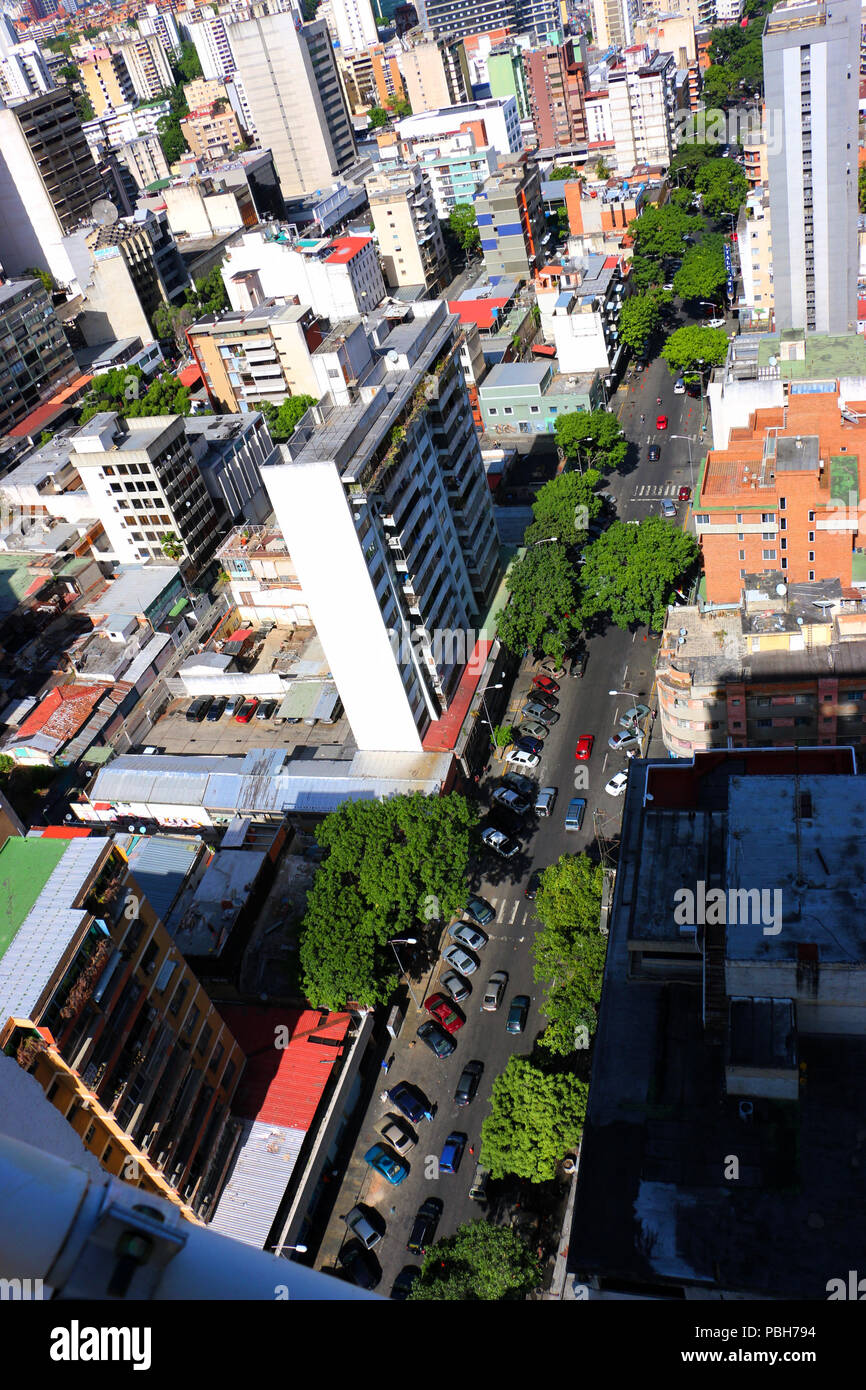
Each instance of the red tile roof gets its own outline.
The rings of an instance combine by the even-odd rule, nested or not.
[[[333,239],[331,252],[325,257],[325,261],[330,264],[342,264],[351,260],[365,247],[372,242],[372,238],[367,236],[346,236]]]
[[[505,297],[499,298],[485,298],[477,300],[461,299],[447,302],[449,313],[458,314],[462,324],[474,323],[479,328],[492,328],[498,321],[500,315],[493,310],[501,310],[510,301]]]
[[[72,738],[88,719],[94,707],[106,692],[107,687],[103,685],[91,686],[71,684],[53,688],[20,726],[15,735],[15,741],[19,742],[36,733],[65,743]]]
[[[448,710],[441,718],[431,723],[422,741],[424,750],[432,752],[447,752],[453,749],[471,704],[492,645],[492,640],[479,639],[463,672],[459,685]]]
[[[330,1078],[332,1068],[341,1058],[351,1018],[348,1013],[331,1013],[325,1018],[317,1011],[220,1004],[219,1011],[247,1058],[247,1064],[231,1110],[241,1118],[303,1131],[310,1127]],[[286,1047],[275,1047],[276,1029],[284,1029],[289,1041]]]

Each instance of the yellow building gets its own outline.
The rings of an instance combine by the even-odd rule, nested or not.
[[[79,68],[80,77],[97,117],[101,116],[107,108],[115,108],[135,101],[135,90],[125,62],[121,54],[110,52],[107,47],[93,49],[91,59],[81,64]]]

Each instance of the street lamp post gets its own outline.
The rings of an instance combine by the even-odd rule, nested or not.
[[[418,944],[418,938],[395,938],[388,941],[394,952],[401,974],[407,975],[407,986],[414,1003],[420,1009],[421,1005],[415,994],[411,984],[411,978],[403,966],[396,948],[398,944],[409,945],[414,945]]]
[[[694,478],[692,458],[692,451],[691,446],[692,442],[690,436],[683,436],[676,434],[669,436],[673,439],[686,440],[688,447],[688,451],[690,478],[693,496],[694,494]]]
[[[484,709],[488,726],[491,732],[491,742],[493,738],[493,726],[488,707],[486,703],[486,692],[499,689],[504,688],[504,681],[490,686],[480,692],[482,705]]]

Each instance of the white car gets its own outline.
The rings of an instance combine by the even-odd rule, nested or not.
[[[382,1137],[399,1155],[403,1156],[414,1147],[417,1142],[417,1138],[409,1128],[406,1122],[387,1114],[377,1127],[378,1132]]]
[[[605,786],[605,791],[616,798],[624,793],[627,785],[628,775],[626,771],[620,771],[614,775]]]
[[[486,987],[481,1007],[482,1011],[494,1012],[499,1008],[508,979],[506,971],[497,971],[490,978]]]
[[[452,925],[449,929],[449,937],[458,944],[476,951],[481,949],[487,944],[488,938],[485,934],[472,924],[468,922],[460,922]]]
[[[554,785],[540,788],[536,797],[534,808],[536,814],[543,817],[549,817],[552,813],[557,797],[557,789]]]
[[[478,962],[460,946],[455,945],[446,949],[443,953],[443,959],[460,974],[466,976],[473,974],[477,968]]]
[[[454,1002],[459,1004],[471,995],[471,985],[460,975],[452,971],[443,975],[440,982],[442,989],[446,991]]]
[[[507,755],[507,762],[515,767],[530,769],[537,767],[540,761],[539,755],[531,753],[523,749],[515,749]]]
[[[715,329],[720,329],[725,327],[726,319],[717,317],[708,320],[706,326]]]
[[[519,851],[519,845],[502,831],[492,827],[486,827],[481,834],[481,840],[484,846],[505,859],[509,859],[515,856]]]
[[[684,379],[680,378],[676,380],[673,388],[674,394],[685,394],[685,384]]]

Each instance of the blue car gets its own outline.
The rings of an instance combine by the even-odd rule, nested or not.
[[[540,754],[543,750],[543,742],[542,740],[532,736],[522,734],[515,738],[515,746],[532,754]]]
[[[467,1134],[459,1132],[451,1132],[444,1143],[439,1160],[439,1168],[442,1173],[456,1173],[459,1168],[467,1140]]]
[[[404,1181],[409,1171],[409,1166],[395,1154],[381,1144],[375,1144],[364,1156],[365,1162],[385,1177],[387,1181],[393,1185],[398,1185]]]
[[[387,1098],[397,1110],[413,1123],[417,1123],[422,1119],[433,1120],[432,1112],[428,1103],[420,1098],[410,1087],[408,1083],[402,1081],[387,1092]]]

